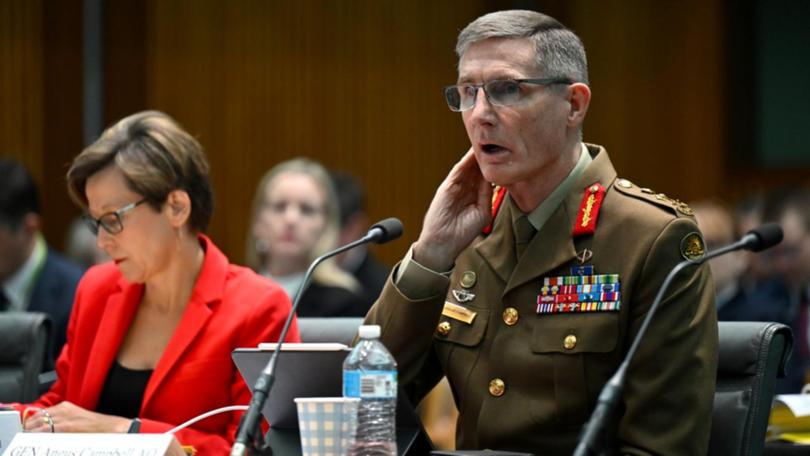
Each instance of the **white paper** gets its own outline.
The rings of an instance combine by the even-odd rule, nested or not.
[[[778,395],[774,398],[775,403],[781,403],[788,407],[795,417],[810,416],[810,394],[788,394],[786,395]]]
[[[17,433],[2,456],[50,455],[69,456],[164,456],[174,436],[165,434],[127,434],[109,433],[103,434],[81,433]]]
[[[282,351],[333,351],[348,350],[349,347],[340,343],[284,343],[282,346]],[[277,343],[259,343],[258,349],[266,351],[273,351],[276,349]]]

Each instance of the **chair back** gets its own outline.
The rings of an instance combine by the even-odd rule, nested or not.
[[[776,377],[785,377],[785,367],[793,345],[793,337],[790,328],[782,324],[767,322],[719,322],[719,356],[711,435],[708,454],[713,455],[745,456],[762,454],[773,397]]]
[[[363,323],[363,318],[357,317],[305,317],[297,319],[298,326],[301,337],[301,341],[306,343],[325,342],[333,342],[340,343],[350,346],[357,335],[358,328]]]
[[[37,312],[1,312],[0,317],[0,402],[31,402],[39,396],[39,375],[45,365],[46,357],[50,356],[50,344],[52,328],[52,322],[46,314]]]

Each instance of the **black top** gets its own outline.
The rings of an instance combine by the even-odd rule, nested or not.
[[[362,297],[344,288],[326,285],[321,284],[313,281],[303,293],[296,313],[300,317],[360,317],[364,316],[369,309]]]
[[[368,311],[379,296],[390,272],[390,268],[385,265],[372,256],[370,252],[366,252],[363,260],[354,271],[351,272],[362,286],[362,297],[365,302],[365,310]]]
[[[141,406],[146,386],[154,370],[132,370],[122,366],[115,360],[106,380],[95,411],[100,413],[130,418],[134,418],[138,416]]]

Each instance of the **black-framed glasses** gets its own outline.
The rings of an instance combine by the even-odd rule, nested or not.
[[[108,212],[103,214],[97,219],[94,218],[88,214],[84,214],[82,218],[85,223],[93,234],[93,235],[97,236],[99,232],[99,225],[108,233],[112,235],[118,234],[123,230],[122,215],[148,200],[145,198],[139,201],[129,204],[115,211]]]
[[[487,100],[494,105],[501,106],[508,106],[517,103],[522,97],[520,84],[550,85],[555,84],[573,84],[571,80],[567,78],[555,77],[557,78],[521,79],[493,80],[482,84],[463,84],[447,86],[444,91],[446,100],[450,109],[455,112],[462,112],[470,109],[475,105],[479,87],[483,89]]]

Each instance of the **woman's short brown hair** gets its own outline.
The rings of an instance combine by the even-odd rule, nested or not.
[[[82,151],[74,160],[67,174],[68,190],[73,200],[86,210],[88,203],[85,191],[86,182],[89,177],[108,166],[116,166],[123,174],[128,188],[144,197],[155,210],[159,210],[170,192],[177,189],[187,191],[192,204],[189,227],[192,231],[201,232],[207,228],[213,211],[213,198],[209,175],[209,164],[199,143],[168,115],[157,111],[144,111],[126,117],[103,132],[99,139]]]

